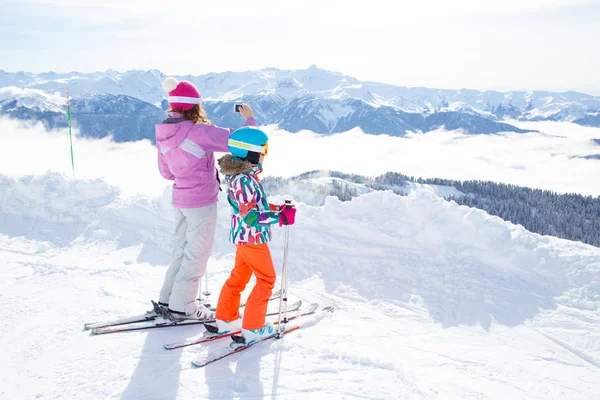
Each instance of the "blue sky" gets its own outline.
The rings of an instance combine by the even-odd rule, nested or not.
[[[502,1],[468,0],[441,1],[437,0],[404,1],[372,0],[365,2],[313,0],[298,2],[268,0],[251,2],[232,0],[222,2],[176,1],[176,7],[164,1],[116,0],[0,0],[0,68],[9,71],[84,71],[143,69],[157,68],[166,73],[179,74],[198,74],[231,70],[240,71],[272,67],[291,69],[305,68],[313,64],[362,79],[403,85],[448,88],[547,90],[578,90],[600,95],[600,0],[506,0]]]

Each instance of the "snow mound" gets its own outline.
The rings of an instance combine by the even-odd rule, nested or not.
[[[573,242],[538,235],[479,210],[449,202],[427,189],[414,188],[408,196],[398,196],[389,191],[371,192],[343,203],[334,197],[328,197],[322,208],[298,204],[299,219],[293,230],[293,249],[306,249],[290,255],[296,266],[290,270],[291,279],[302,280],[319,274],[333,291],[339,283],[352,288],[365,298],[404,303],[423,303],[435,319],[446,325],[475,324],[490,326],[492,319],[512,327],[534,317],[539,309],[555,308],[557,304],[600,313],[600,249]],[[156,260],[144,259],[152,264],[162,264],[169,257],[172,216],[169,190],[160,198],[138,197],[119,199],[119,189],[106,185],[102,180],[70,180],[60,174],[49,173],[42,176],[13,179],[0,175],[0,187],[6,188],[0,194],[0,218],[6,220],[4,233],[12,236],[29,235],[33,238],[68,245],[72,239],[119,241],[121,246],[150,246],[163,255]],[[226,202],[221,199],[217,252],[223,254],[231,252],[226,243],[229,211]],[[281,235],[275,235],[275,248],[279,248]]]
[[[153,199],[144,196],[121,199],[119,189],[108,185],[102,180],[71,180],[58,173],[48,173],[40,176],[26,176],[17,180],[0,175],[0,186],[4,189],[0,193],[0,219],[3,228],[0,232],[12,236],[23,236],[31,240],[46,242],[58,247],[70,247],[74,242],[103,243],[115,242],[120,249],[132,246],[141,246],[142,250],[138,259],[139,262],[166,263],[169,257],[172,220],[169,196]],[[153,248],[151,258],[145,257],[144,247]]]
[[[539,310],[556,308],[557,304],[592,311],[600,316],[600,250],[590,246],[538,235],[479,210],[458,205],[443,199],[426,190],[418,190],[406,197],[399,197],[390,192],[373,192],[343,203],[330,197],[324,207],[301,207],[294,237],[296,249],[309,249],[304,256],[314,261],[307,265],[303,261],[290,275],[297,279],[304,279],[315,273],[320,274],[333,290],[339,282],[352,288],[366,298],[425,305],[433,317],[445,325],[478,324],[489,327],[493,320],[512,327],[534,317]]]

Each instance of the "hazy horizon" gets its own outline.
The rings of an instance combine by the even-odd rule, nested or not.
[[[187,73],[175,74],[168,73],[157,68],[142,68],[120,69],[110,68],[102,70],[91,70],[87,71],[81,70],[59,71],[53,70],[42,70],[38,71],[24,70],[7,70],[0,67],[0,71],[8,73],[28,73],[36,75],[48,73],[64,74],[75,73],[87,74],[100,73],[106,73],[109,71],[114,71],[118,73],[124,73],[132,71],[149,71],[156,70],[168,76],[184,76],[188,75],[195,76],[224,73],[228,72],[239,73],[249,72],[272,69],[296,71],[299,70],[305,70],[313,66],[323,70],[358,79],[364,83],[373,82],[386,84],[399,87],[415,88],[422,87],[429,89],[452,90],[474,90],[478,91],[517,92],[554,92],[558,93],[571,92],[577,92],[593,96],[600,96],[600,87],[587,89],[560,89],[518,88],[487,88],[465,87],[436,87],[416,85],[400,85],[379,80],[363,80],[342,71],[338,71],[327,69],[315,64],[311,64],[304,68],[286,69],[269,66],[250,70],[238,70],[212,71],[196,74],[191,72]]]
[[[392,3],[382,0],[374,0],[369,3],[307,0],[300,5],[269,0],[253,4],[235,0],[220,4],[205,4],[182,0],[175,9],[161,2],[102,0],[79,1],[71,0],[6,0],[0,18],[0,68],[19,71],[89,71],[145,69],[157,69],[172,74],[190,73],[197,75],[217,71],[245,71],[271,67],[295,70],[314,64],[328,70],[339,71],[363,81],[374,81],[401,86],[449,89],[464,88],[505,91],[523,90],[566,91],[571,90],[600,95],[597,73],[600,68],[600,54],[597,50],[597,40],[600,35],[600,0],[513,0],[482,2],[474,0],[456,0],[450,3],[439,0],[426,0],[416,3]]]

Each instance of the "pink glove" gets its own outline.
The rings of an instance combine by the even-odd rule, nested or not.
[[[296,209],[294,205],[290,204],[284,204],[280,206],[280,213],[279,226],[288,225],[293,225],[295,222]]]

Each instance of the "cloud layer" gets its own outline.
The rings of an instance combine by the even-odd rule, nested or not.
[[[600,154],[600,146],[591,139],[600,138],[600,129],[583,127],[568,123],[525,123],[512,121],[521,128],[540,129],[541,133],[470,136],[441,130],[425,134],[410,134],[405,138],[367,135],[356,129],[345,133],[325,136],[307,132],[292,134],[270,126],[265,128],[270,137],[269,155],[265,162],[265,176],[291,176],[312,170],[327,169],[366,175],[378,175],[389,171],[398,172],[417,177],[435,177],[462,180],[480,179],[557,191],[563,193],[572,192],[600,196],[600,160],[579,158],[587,155]],[[88,179],[102,177],[110,184],[120,187],[126,197],[137,194],[160,195],[168,183],[159,176],[156,164],[156,150],[149,141],[116,144],[107,139],[100,140],[80,138],[74,133],[75,177]],[[14,177],[55,171],[71,175],[71,165],[68,134],[64,130],[48,132],[39,124],[32,125],[3,118],[0,123],[0,173]]]

